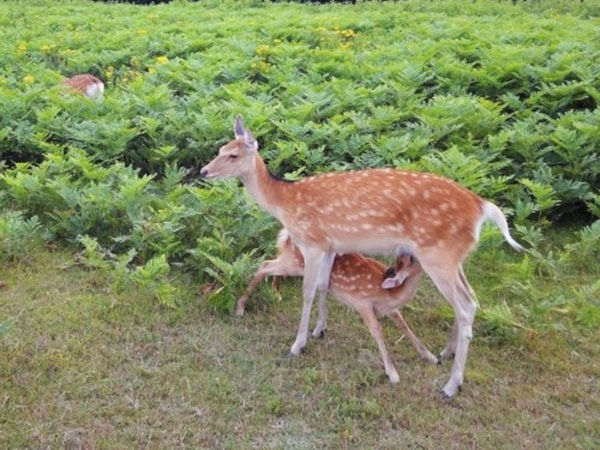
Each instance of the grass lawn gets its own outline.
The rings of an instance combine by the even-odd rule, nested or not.
[[[599,6],[595,1],[444,1],[360,2],[356,5],[323,5],[251,0],[184,2],[142,7],[101,2],[36,0],[0,2],[0,247],[0,449],[262,448],[600,449],[600,179]],[[498,204],[508,213],[514,235],[529,251],[520,254],[509,249],[496,229],[488,226],[465,268],[480,303],[461,394],[447,402],[439,395],[450,374],[450,361],[440,366],[426,365],[389,320],[383,320],[385,340],[401,379],[398,385],[389,384],[377,347],[358,315],[331,300],[328,332],[323,339],[311,339],[301,356],[286,356],[297,332],[301,308],[299,280],[284,281],[279,298],[266,283],[256,292],[243,319],[225,313],[260,260],[272,248],[277,227],[233,181],[204,183],[194,175],[232,135],[231,124],[240,113],[260,141],[262,153],[274,173],[292,178],[328,171],[375,167],[398,167],[442,173]],[[424,281],[415,300],[403,309],[407,322],[423,342],[436,354],[446,346],[454,315],[430,283]],[[91,72],[106,81],[104,101],[88,102],[59,90],[62,77],[81,72]]]
[[[299,357],[284,356],[294,339],[300,310],[300,283],[290,280],[282,283],[282,301],[261,302],[260,296],[274,297],[269,287],[263,287],[251,301],[245,317],[219,317],[203,302],[202,287],[178,280],[179,309],[165,309],[139,291],[118,292],[109,274],[78,267],[71,252],[53,249],[37,251],[26,263],[5,264],[1,273],[0,320],[0,448],[496,448],[597,448],[600,443],[599,332],[573,329],[520,330],[517,338],[503,341],[489,337],[476,325],[462,392],[452,401],[442,401],[439,391],[449,376],[450,362],[439,367],[425,364],[388,320],[384,320],[385,339],[402,381],[396,386],[389,385],[375,344],[356,314],[331,300],[329,330],[324,339],[312,339]],[[451,323],[437,292],[425,281],[414,302],[403,309],[408,322],[434,353],[444,347]],[[481,298],[486,289],[483,270],[469,275]]]

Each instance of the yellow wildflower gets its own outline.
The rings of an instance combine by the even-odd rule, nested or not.
[[[335,32],[340,38],[345,38],[347,39],[352,38],[356,36],[356,32],[352,29],[341,29],[337,28],[336,27]]]
[[[258,73],[265,73],[269,71],[270,69],[270,65],[265,61],[256,61],[256,60],[251,62],[250,67],[252,70]]]
[[[27,75],[23,78],[23,82],[27,84],[32,84],[35,80],[33,76],[31,75]]]
[[[164,55],[163,55],[156,57],[156,62],[160,64],[167,64],[169,61],[168,57]]]
[[[263,56],[267,55],[271,53],[271,48],[267,45],[261,45],[256,48],[256,54],[259,56]]]
[[[27,51],[27,44],[24,42],[19,42],[17,46],[17,48],[18,52],[23,53]]]

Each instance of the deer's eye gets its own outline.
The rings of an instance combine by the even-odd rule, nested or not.
[[[234,160],[239,156],[236,154],[230,154],[229,156],[228,154],[228,159],[233,160]]]

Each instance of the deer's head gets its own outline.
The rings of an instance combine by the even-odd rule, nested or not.
[[[246,174],[254,169],[254,159],[258,153],[258,143],[250,131],[244,128],[243,119],[237,115],[234,125],[234,130],[235,138],[224,145],[219,150],[219,154],[209,163],[201,169],[200,174],[203,178],[211,179],[236,178],[243,178]]]
[[[400,286],[408,279],[414,276],[418,276],[423,272],[420,264],[416,258],[412,255],[407,253],[402,253],[397,258],[394,266],[388,268],[384,275],[384,278],[382,282],[381,287],[385,289],[391,289]]]

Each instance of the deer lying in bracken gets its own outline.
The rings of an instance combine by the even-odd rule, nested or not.
[[[97,100],[103,96],[104,88],[104,84],[101,80],[90,74],[80,74],[64,79],[62,82],[63,85],[92,99]]]
[[[410,254],[403,254],[397,257],[395,265],[389,268],[379,262],[356,253],[335,256],[330,279],[329,292],[341,302],[358,312],[377,344],[383,360],[385,371],[391,383],[399,383],[399,377],[385,346],[381,326],[377,318],[390,313],[397,327],[403,331],[423,359],[433,363],[438,363],[438,359],[423,345],[408,326],[397,308],[413,298],[422,273],[421,265]],[[267,276],[302,276],[304,272],[304,262],[301,252],[293,243],[289,232],[283,228],[277,239],[278,256],[274,259],[265,261],[254,275],[244,295],[238,300],[236,312],[240,316],[244,314],[246,302],[257,285]]]
[[[329,173],[304,178],[295,182],[287,182],[271,175],[258,152],[258,144],[250,131],[244,128],[242,120],[239,116],[234,123],[235,139],[222,146],[217,157],[201,169],[200,175],[208,179],[238,177],[261,207],[278,219],[289,232],[304,257],[303,300],[302,315],[296,339],[290,353],[297,355],[306,344],[311,309],[315,294],[319,291],[319,314],[313,335],[320,335],[326,327],[327,313],[325,300],[335,255],[352,252],[399,255],[406,252],[415,256],[426,273],[453,308],[455,315],[454,331],[448,344],[441,354],[442,358],[454,357],[450,378],[443,388],[443,394],[448,397],[456,395],[462,384],[474,317],[477,307],[475,295],[464,274],[462,263],[477,243],[483,222],[488,219],[493,221],[513,248],[521,250],[521,246],[511,237],[505,216],[497,206],[462,187],[454,181],[438,175],[392,169],[375,169]]]

